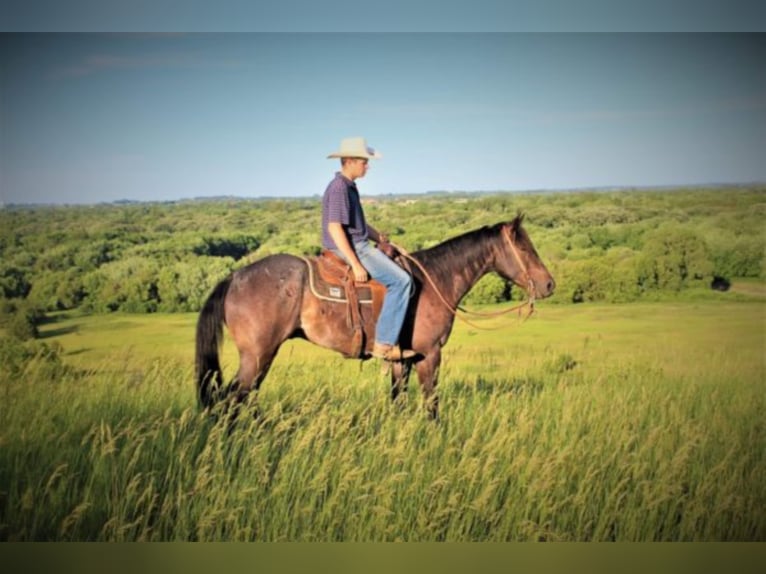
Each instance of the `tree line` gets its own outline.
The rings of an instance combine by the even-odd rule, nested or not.
[[[51,311],[77,309],[87,313],[197,312],[212,287],[229,272],[271,253],[314,254],[319,252],[321,205],[320,199],[256,200],[228,198],[219,200],[84,206],[8,207],[0,210],[0,315],[5,317],[6,329],[31,338],[41,317]],[[766,186],[744,187],[659,190],[625,190],[605,192],[454,194],[428,196],[363,198],[368,219],[391,236],[393,241],[411,251],[427,248],[463,232],[514,217],[520,211],[526,214],[525,226],[547,266],[558,280],[552,303],[629,302],[724,286],[738,278],[766,278],[764,262]],[[476,304],[501,302],[514,298],[517,292],[496,276],[488,276],[475,287],[466,302]]]

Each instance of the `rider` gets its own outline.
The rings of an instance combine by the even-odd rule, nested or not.
[[[366,175],[369,159],[383,157],[380,153],[368,147],[365,138],[348,138],[342,140],[339,151],[330,154],[328,158],[341,158],[341,170],[328,185],[323,195],[322,222],[322,245],[340,256],[350,264],[356,282],[366,282],[370,276],[386,286],[386,294],[376,326],[375,340],[372,356],[389,361],[401,361],[416,356],[412,350],[402,348],[397,344],[406,313],[412,282],[410,275],[378,249],[369,243],[369,239],[377,243],[385,242],[388,238],[366,222],[355,180]]]

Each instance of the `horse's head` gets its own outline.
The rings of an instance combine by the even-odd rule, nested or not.
[[[555,288],[555,280],[542,262],[531,240],[522,226],[524,215],[520,213],[512,222],[500,224],[501,246],[496,257],[496,269],[499,274],[524,289],[531,298],[544,298],[550,296]]]

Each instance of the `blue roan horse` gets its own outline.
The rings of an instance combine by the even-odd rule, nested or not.
[[[348,324],[346,305],[321,300],[310,290],[308,266],[302,258],[286,254],[266,257],[234,272],[215,287],[203,307],[198,320],[196,338],[196,379],[199,401],[205,409],[224,399],[240,403],[261,385],[281,345],[290,338],[302,338],[323,347],[343,352],[353,334]],[[435,391],[442,350],[450,335],[455,318],[454,311],[461,300],[483,275],[493,271],[524,289],[531,298],[545,298],[553,293],[555,282],[542,262],[522,224],[523,216],[519,214],[514,220],[474,230],[412,255],[417,262],[412,271],[416,287],[400,337],[401,344],[416,351],[419,357],[409,363],[394,363],[391,370],[393,399],[404,388],[413,365],[417,373],[426,407],[432,416],[437,417],[438,403]],[[239,370],[231,383],[225,385],[218,357],[225,323],[239,351]],[[374,341],[374,322],[364,310],[366,339]]]

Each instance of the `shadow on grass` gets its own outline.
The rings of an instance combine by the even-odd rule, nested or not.
[[[92,348],[79,348],[79,349],[68,351],[64,354],[67,356],[74,356],[78,355],[92,351]]]
[[[79,331],[79,325],[70,325],[72,326],[63,327],[56,329],[45,330],[39,334],[39,339],[47,339],[70,334],[74,333]]]

